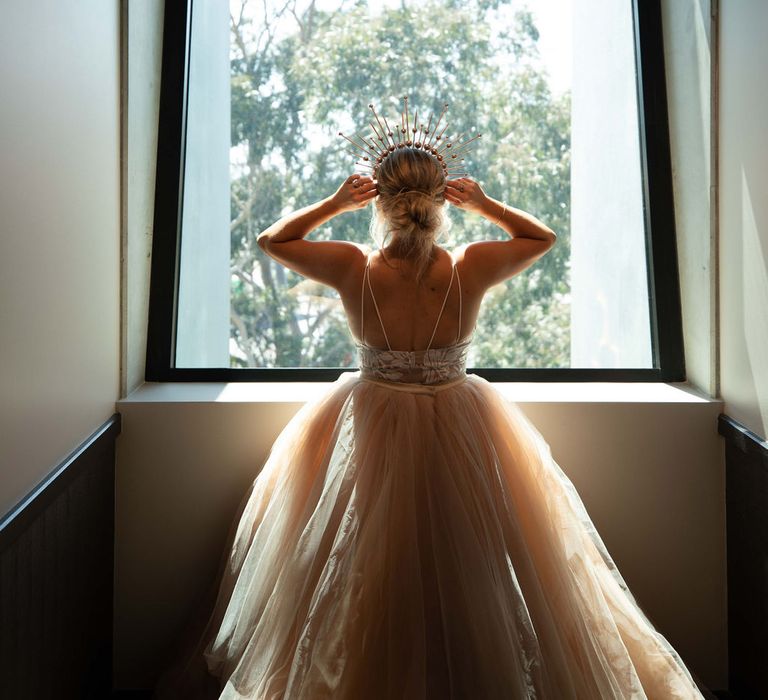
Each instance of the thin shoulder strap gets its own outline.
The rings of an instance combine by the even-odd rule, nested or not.
[[[370,253],[366,253],[366,264],[362,278],[361,285],[361,313],[360,336],[360,340],[363,345],[364,343],[364,301],[365,281],[367,276],[368,270],[368,266],[370,259]]]
[[[440,321],[451,289],[456,271],[455,262],[452,266],[451,278],[439,313],[429,342],[427,348],[427,350],[431,348],[431,345],[433,340]]]
[[[363,284],[367,283],[374,305],[375,310],[379,319],[388,349],[391,350],[391,346],[386,332],[370,281],[370,274],[369,270],[370,260],[370,252],[367,256],[366,265],[363,278]],[[361,340],[364,344],[364,338],[363,334],[364,328],[363,321],[364,323],[364,286],[361,292]]]
[[[461,337],[462,313],[462,294],[459,271],[454,261],[454,268],[456,273],[456,277],[458,286],[459,298],[458,325],[456,343],[458,343]]]

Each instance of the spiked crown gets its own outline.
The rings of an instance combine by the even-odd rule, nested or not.
[[[414,113],[412,124],[408,106],[408,97],[404,96],[400,124],[390,127],[386,117],[380,118],[372,104],[369,105],[378,128],[373,122],[368,122],[373,134],[366,136],[358,134],[348,136],[340,132],[338,133],[356,149],[348,151],[357,158],[356,165],[369,171],[375,179],[378,168],[389,155],[399,149],[408,148],[420,150],[432,156],[440,166],[446,179],[465,176],[463,161],[473,142],[483,136],[479,134],[463,141],[465,132],[453,139],[443,138],[449,125],[443,121],[448,109],[448,103],[444,104],[433,129],[432,124],[434,114],[430,114],[426,126],[418,121],[418,112]]]

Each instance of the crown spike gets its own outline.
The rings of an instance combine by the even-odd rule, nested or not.
[[[427,127],[424,133],[425,137],[426,137],[430,134],[430,130],[433,117],[433,116],[432,112],[430,114]],[[424,146],[427,147],[428,143],[427,144],[428,139],[424,138],[423,141]]]
[[[386,143],[384,135],[379,133],[372,123],[370,125],[376,138],[370,140],[375,144],[378,151],[382,154],[388,150],[388,144]],[[376,143],[377,139],[380,143]]]
[[[386,133],[391,142],[391,144],[388,149],[391,151],[396,145],[393,136],[393,131],[389,126],[385,116],[383,117],[386,128]]]
[[[346,149],[349,153],[357,158],[361,158],[367,161],[371,159],[367,156],[363,155],[359,152],[355,152],[350,149]]]
[[[372,122],[368,122],[377,140],[382,140],[382,137]]]
[[[426,135],[424,133],[424,125],[422,122],[419,127],[418,139],[417,143],[417,147],[421,148],[422,146],[426,147],[424,141]]]
[[[474,141],[481,138],[483,134],[478,134],[470,139],[461,143],[456,144],[456,150],[454,151],[454,155],[464,153],[466,148]]]
[[[386,139],[386,132],[390,130],[387,129],[385,132],[384,126],[382,126],[381,122],[373,104],[369,104],[369,108],[370,108],[382,133],[385,138],[384,139],[385,146],[389,146]]]
[[[436,142],[441,140],[448,127],[448,126],[447,122],[438,136],[437,134],[436,141]]]
[[[465,136],[465,132],[452,140],[444,137],[449,125],[445,120],[449,104],[444,103],[441,111],[435,121],[435,113],[430,113],[426,126],[423,122],[419,122],[419,111],[411,112],[408,105],[409,100],[406,94],[403,98],[403,108],[400,115],[400,125],[391,127],[386,117],[378,114],[373,104],[368,104],[375,120],[368,122],[371,133],[358,132],[348,136],[342,132],[338,132],[355,150],[344,149],[355,156],[357,167],[375,177],[379,166],[390,154],[398,149],[409,148],[422,149],[436,160],[440,170],[446,178],[454,178],[466,175],[463,155],[481,135],[462,141]]]
[[[358,135],[358,138],[365,143],[369,150],[377,156],[377,157],[383,155],[383,151],[379,150],[374,141],[366,141],[365,137]]]
[[[359,139],[364,145],[362,146],[351,139],[338,132],[365,154],[371,155],[375,160],[379,155],[375,149],[371,149],[365,140],[357,134],[355,134],[355,138]]]
[[[367,149],[363,148],[349,137],[344,134],[340,131],[339,130],[338,135],[343,137],[345,139],[351,144],[359,151],[366,153]]]
[[[436,123],[435,128],[432,133],[433,138],[434,137],[441,122],[443,117],[446,114],[449,104],[444,102],[443,109],[440,114]],[[430,139],[430,145],[433,145],[432,137]],[[438,141],[440,137],[437,137]]]
[[[439,147],[438,151],[441,155],[445,155],[449,149],[451,149],[455,143],[456,143],[466,134],[463,131],[459,136],[452,140],[446,141]]]

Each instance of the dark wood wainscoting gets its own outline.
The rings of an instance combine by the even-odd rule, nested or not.
[[[720,414],[718,424],[718,432],[725,437],[728,615],[729,690],[737,698],[768,698],[768,443],[725,414]]]
[[[0,698],[11,700],[30,700],[109,697],[111,692],[113,593],[115,440],[120,431],[120,414],[115,413],[73,452],[0,521]]]

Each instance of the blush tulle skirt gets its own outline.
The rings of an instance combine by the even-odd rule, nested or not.
[[[548,445],[520,409],[475,374],[436,388],[371,381],[356,372],[343,374],[323,397],[304,405],[283,430],[235,514],[208,607],[178,663],[166,671],[156,689],[155,698],[394,700],[444,699],[703,698],[680,656],[640,609],[597,532],[575,488],[552,457]]]

